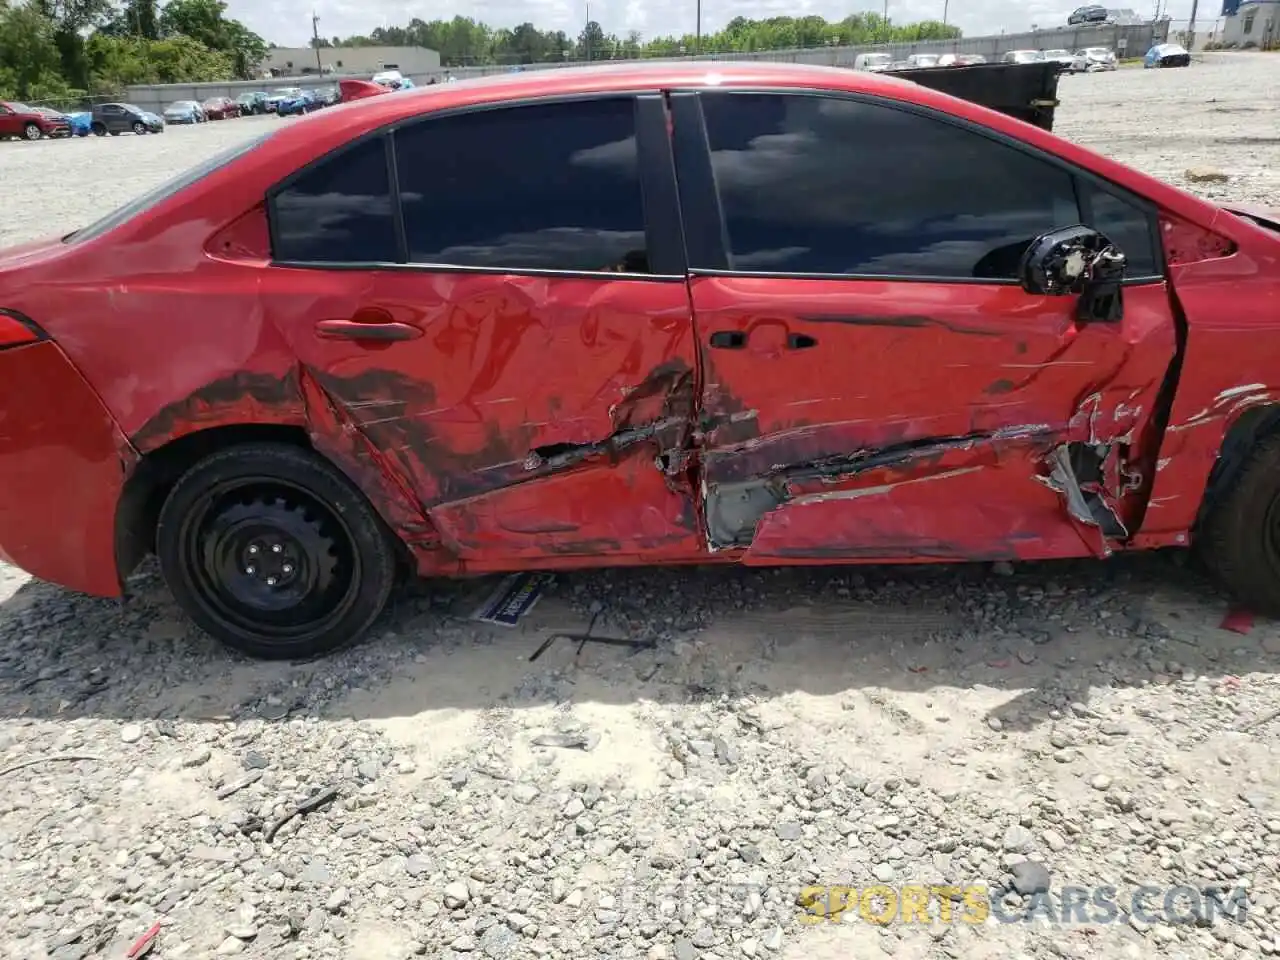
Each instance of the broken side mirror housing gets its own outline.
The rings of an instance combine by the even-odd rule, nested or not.
[[[1027,248],[1019,267],[1019,276],[1023,289],[1032,294],[1055,296],[1078,295],[1077,318],[1080,322],[1118,322],[1123,316],[1122,290],[1126,261],[1123,253],[1104,235],[1084,225],[1076,225],[1047,233],[1035,239]]]

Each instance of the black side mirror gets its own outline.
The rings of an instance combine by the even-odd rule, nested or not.
[[[1117,322],[1123,317],[1122,288],[1126,264],[1124,254],[1104,235],[1086,226],[1078,225],[1057,230],[1040,236],[1029,245],[1021,260],[1018,274],[1023,287],[1028,293],[1053,296],[1078,295],[1077,318],[1082,322]]]

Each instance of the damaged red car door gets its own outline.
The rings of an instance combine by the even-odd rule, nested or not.
[[[283,182],[269,197],[275,263],[265,301],[299,357],[317,408],[333,412],[324,443],[335,449],[352,432],[372,446],[385,489],[402,491],[424,513],[450,561],[472,571],[537,559],[553,567],[558,558],[605,555],[619,563],[679,560],[702,550],[693,491],[683,460],[693,411],[695,354],[670,143],[661,96],[606,96],[504,103],[424,115],[351,144]]]
[[[1101,556],[1139,524],[1152,474],[1162,389],[1176,349],[1176,328],[1158,247],[1154,209],[1105,182],[998,135],[939,113],[865,96],[725,90],[673,95],[675,139],[691,271],[691,293],[703,373],[699,420],[707,537],[713,549],[744,551],[744,561],[1033,559],[1079,555],[1083,544]],[[1019,282],[1022,254],[1043,233],[1085,223],[1114,242],[1128,257],[1120,318],[1092,319],[1078,315],[1078,297],[1028,293]]]

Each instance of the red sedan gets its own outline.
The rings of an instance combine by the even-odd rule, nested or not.
[[[312,656],[358,637],[378,615],[402,570],[422,576],[665,563],[805,564],[1052,559],[1197,543],[1237,595],[1266,612],[1280,606],[1280,217],[1216,206],[1009,117],[890,76],[796,65],[702,62],[527,72],[366,100],[271,131],[77,233],[0,254],[0,548],[33,575],[87,593],[117,597],[134,565],[153,550],[178,601],[208,632],[257,657]]]
[[[240,117],[241,113],[240,105],[235,101],[227,97],[212,97],[200,103],[208,120],[217,120]]]

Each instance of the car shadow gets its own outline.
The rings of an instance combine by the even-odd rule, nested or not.
[[[366,641],[318,661],[288,663],[256,662],[230,653],[195,628],[180,614],[153,568],[134,577],[127,603],[80,596],[37,581],[26,581],[0,605],[0,718],[222,721],[292,716],[383,720],[491,709],[534,709],[588,703],[613,706],[726,700],[761,705],[796,693],[812,698],[851,698],[911,730],[926,724],[933,704],[954,691],[980,691],[965,707],[993,729],[1023,730],[1087,703],[1093,688],[1167,684],[1195,677],[1227,678],[1280,668],[1280,630],[1261,620],[1245,636],[1220,626],[1228,605],[1208,581],[1174,554],[1024,565],[998,573],[991,566],[632,569],[560,574],[534,609],[513,629],[476,622],[470,616],[496,580],[415,583],[399,592]],[[532,661],[535,651],[556,632],[583,633],[595,618],[594,634],[649,642],[638,649],[557,639]],[[885,694],[907,696],[886,707]]]

